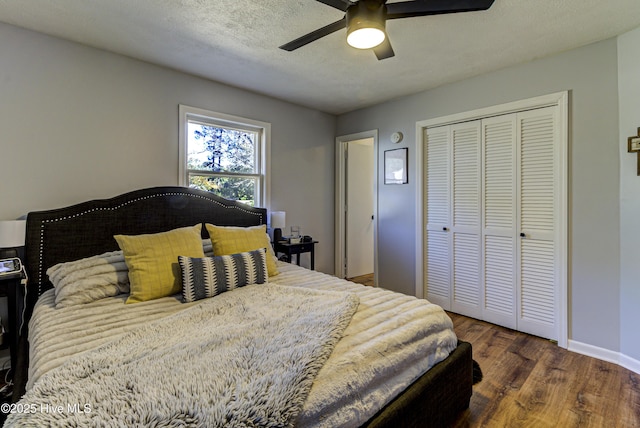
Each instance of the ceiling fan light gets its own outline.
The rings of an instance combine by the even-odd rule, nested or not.
[[[369,49],[380,45],[384,40],[386,36],[384,31],[378,28],[372,27],[364,27],[355,29],[349,31],[347,37],[347,43],[354,48],[363,49]]]
[[[347,27],[347,43],[354,48],[363,49],[370,49],[379,45],[385,40],[386,6],[384,2],[373,0],[361,0],[348,8],[346,13]]]

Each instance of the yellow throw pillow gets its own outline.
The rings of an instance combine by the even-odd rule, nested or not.
[[[276,276],[279,272],[275,260],[275,255],[272,248],[269,237],[266,232],[266,225],[248,227],[218,226],[206,224],[206,228],[212,241],[213,251],[215,256],[227,255],[251,251],[263,248],[267,248],[267,268],[269,276]]]
[[[119,235],[114,236],[120,248],[124,252],[125,261],[129,270],[130,295],[125,303],[134,303],[146,301],[176,294],[182,290],[181,270],[178,261],[178,256],[197,257],[204,257],[201,235],[201,224],[195,226],[176,229],[166,232],[133,236]]]

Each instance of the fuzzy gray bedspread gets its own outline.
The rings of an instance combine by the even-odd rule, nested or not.
[[[142,325],[114,341],[74,357],[43,375],[21,400],[22,408],[35,411],[10,414],[5,426],[97,426],[216,427],[291,426],[300,412],[316,375],[342,336],[359,304],[358,296],[350,292],[314,290],[266,284],[246,287],[225,293],[167,317]]]
[[[278,262],[279,274],[269,281],[287,287],[355,293],[359,298],[360,304],[343,336],[318,374],[295,425],[307,428],[354,428],[360,426],[431,367],[446,358],[458,344],[451,320],[441,308],[424,300],[378,288],[367,287],[288,263]],[[143,322],[151,322],[184,310],[197,303],[181,303],[180,294],[133,305],[125,305],[128,294],[102,299],[94,302],[56,309],[53,289],[41,295],[29,324],[30,361],[28,391],[32,389],[45,374],[64,364],[68,360],[122,338]]]

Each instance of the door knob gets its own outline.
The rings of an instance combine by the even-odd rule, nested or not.
[[[523,232],[521,232],[520,235],[520,237],[525,238],[526,236],[527,235]]]
[[[449,229],[447,227],[443,227],[442,231],[443,230],[444,231],[448,231]]]

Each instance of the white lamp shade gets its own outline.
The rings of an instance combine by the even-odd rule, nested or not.
[[[286,220],[286,213],[283,211],[275,211],[271,212],[271,228],[274,229],[278,228],[283,229],[285,228]]]
[[[9,220],[7,221],[0,221],[0,248],[6,248],[21,247],[25,245],[26,220]]]

